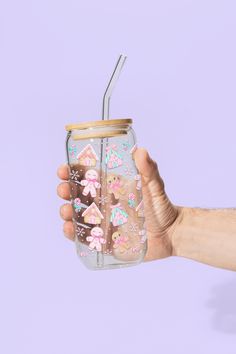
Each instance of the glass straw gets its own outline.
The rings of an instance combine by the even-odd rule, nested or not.
[[[114,87],[118,79],[124,64],[127,57],[127,56],[126,56],[122,54],[120,55],[115,68],[109,82],[103,97],[103,101],[102,118],[104,120],[109,119],[109,118],[110,98]]]
[[[110,100],[112,92],[114,88],[119,77],[127,56],[121,54],[119,57],[116,65],[104,94],[103,98],[102,115],[102,120],[107,120],[109,119],[110,107]],[[105,143],[104,145],[104,140],[102,137],[101,142],[100,167],[101,168],[100,173],[100,180],[102,176],[102,168],[103,156],[105,153],[105,149],[109,138],[105,138]],[[99,266],[103,266],[104,264],[104,255],[101,254],[101,252],[97,252],[97,265]],[[104,166],[104,175],[103,177],[106,184],[107,175],[107,172],[106,163]],[[102,195],[102,188],[100,188],[100,199]],[[105,244],[103,247],[102,245],[102,250],[107,247]],[[106,229],[106,225],[105,223],[105,227]],[[105,192],[107,193],[106,189]]]

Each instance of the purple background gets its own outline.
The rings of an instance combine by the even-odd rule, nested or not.
[[[58,210],[62,202],[56,196],[56,167],[65,161],[65,124],[85,120],[101,119],[101,99],[108,79],[120,52],[127,54],[128,58],[111,102],[111,117],[134,117],[139,146],[146,146],[157,161],[170,198],[175,204],[205,207],[235,207],[236,153],[235,135],[236,57],[235,43],[236,25],[235,17],[236,5],[234,0],[162,1],[81,1],[71,0],[9,1],[0,4],[1,78],[0,88],[1,100],[1,201],[2,228],[0,253],[1,287],[0,323],[1,331],[0,352],[6,354],[125,353],[236,354],[236,274],[184,259],[171,258],[121,270],[94,272],[86,270],[77,258],[73,243],[64,238]]]

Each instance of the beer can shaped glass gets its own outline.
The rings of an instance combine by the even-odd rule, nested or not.
[[[112,119],[106,120],[94,121],[68,125],[66,127],[67,132],[66,145],[67,159],[70,171],[70,176],[69,180],[71,193],[71,201],[73,208],[73,221],[75,232],[75,241],[78,254],[85,266],[91,269],[101,269],[118,268],[140,263],[145,256],[147,245],[145,226],[144,206],[141,188],[141,178],[134,163],[133,154],[136,148],[136,140],[131,119]]]

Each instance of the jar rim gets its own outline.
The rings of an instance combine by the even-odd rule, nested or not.
[[[91,121],[72,124],[69,124],[65,126],[66,131],[70,131],[76,129],[85,129],[93,127],[111,126],[118,125],[128,125],[132,124],[132,119],[128,118],[119,118],[121,119],[101,120]]]
[[[127,131],[125,130],[115,130],[115,131],[96,133],[91,133],[75,135],[72,134],[71,137],[74,140],[79,140],[94,139],[109,138],[121,136],[127,135]]]

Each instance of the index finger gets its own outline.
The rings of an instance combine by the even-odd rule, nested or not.
[[[69,178],[69,166],[66,164],[61,165],[58,169],[57,172],[58,177],[63,180],[68,180]]]

